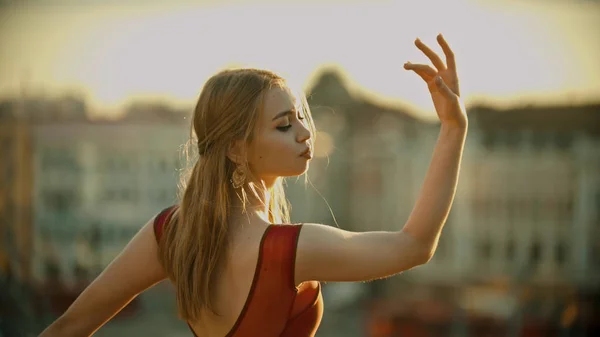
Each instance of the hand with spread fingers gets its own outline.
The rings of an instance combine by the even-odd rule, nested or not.
[[[433,64],[434,68],[426,64],[415,64],[408,62],[404,64],[404,69],[414,71],[426,82],[432,98],[435,109],[442,124],[463,127],[467,127],[468,119],[460,99],[459,83],[454,54],[442,34],[438,34],[437,39],[446,57],[446,63],[432,50],[420,40],[416,39],[415,44],[429,59]]]

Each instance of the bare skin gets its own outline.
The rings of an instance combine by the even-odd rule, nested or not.
[[[441,123],[441,130],[420,195],[407,222],[397,224],[398,231],[356,233],[318,224],[304,224],[299,239],[295,269],[295,284],[299,285],[306,281],[364,281],[391,276],[427,262],[434,254],[441,231],[451,207],[457,185],[460,163],[468,124],[467,117],[460,99],[459,84],[453,52],[441,35],[437,37],[446,57],[446,62],[421,42],[416,40],[416,45],[431,61],[432,65],[406,63],[405,69],[416,72],[426,83]],[[122,252],[80,296],[63,315],[42,333],[40,337],[65,336],[90,336],[133,298],[166,277],[165,273],[157,257],[158,252],[151,219],[135,236]],[[237,214],[229,259],[226,262],[214,298],[217,310],[223,317],[218,317],[205,313],[198,322],[189,322],[199,336],[222,337],[230,330],[240,313],[248,295],[258,255],[258,247],[263,234],[268,225],[264,207],[254,200],[247,215]],[[249,162],[255,173],[267,187],[276,176],[300,175],[307,170],[309,159],[300,156],[311,136],[299,115],[295,113],[273,120],[278,113],[293,106],[293,100],[282,91],[271,93],[271,101],[265,103],[265,114],[259,139],[250,152]],[[284,167],[274,164],[285,161]]]

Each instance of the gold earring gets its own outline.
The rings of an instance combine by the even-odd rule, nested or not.
[[[246,180],[245,172],[241,165],[238,165],[233,173],[231,180],[232,186],[236,189],[240,188],[244,184],[245,178]]]

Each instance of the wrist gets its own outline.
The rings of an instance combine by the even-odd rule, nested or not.
[[[441,132],[445,134],[463,136],[467,133],[468,127],[468,122],[469,121],[465,120],[464,121],[442,122],[441,125]]]

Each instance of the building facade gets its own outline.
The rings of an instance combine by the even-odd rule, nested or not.
[[[178,169],[183,167],[179,151],[185,141],[186,131],[182,124],[168,124],[120,122],[110,123],[89,122],[77,124],[65,123],[35,125],[33,129],[35,150],[33,156],[34,174],[36,181],[34,190],[35,222],[39,234],[37,252],[47,252],[36,256],[52,257],[61,262],[66,274],[72,276],[77,265],[96,273],[111,261],[140,228],[157,212],[175,202],[179,175]],[[35,274],[41,278],[44,261],[37,259],[35,265]]]
[[[436,288],[452,289],[452,299],[464,308],[486,311],[492,315],[508,317],[524,306],[522,295],[533,290],[566,298],[582,291],[598,291],[600,276],[598,233],[600,229],[600,105],[548,107],[524,107],[501,111],[483,106],[468,107],[470,123],[457,195],[434,258],[428,263],[396,277],[368,286],[382,297],[436,298]],[[381,107],[351,95],[336,74],[325,74],[310,94],[313,112],[321,137],[317,137],[317,155],[308,174],[316,188],[292,187],[308,191],[309,196],[302,198],[292,194],[294,209],[313,217],[308,221],[322,222],[350,230],[400,230],[408,217],[419,193],[439,131],[439,126],[414,117],[403,110]],[[334,149],[318,156],[323,137],[327,148]],[[471,296],[478,293],[476,302]]]
[[[22,116],[21,105],[17,103],[12,104],[4,103],[0,105],[0,234],[0,267],[3,274],[11,273],[12,276],[24,282],[30,281],[30,273],[32,257],[32,222],[31,213],[32,209],[31,132],[31,128]]]

